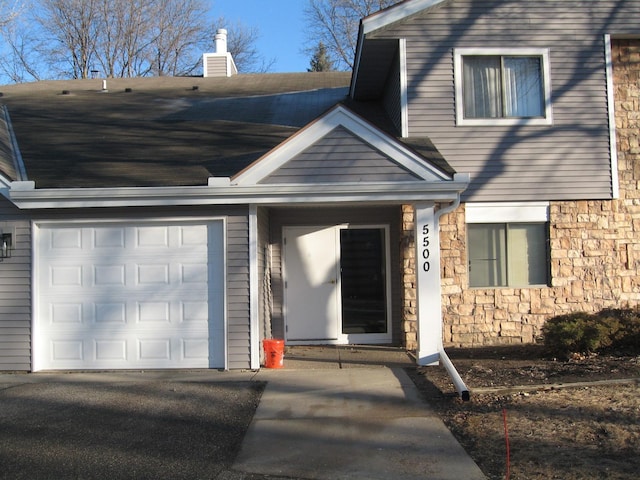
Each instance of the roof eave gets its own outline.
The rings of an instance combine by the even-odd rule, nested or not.
[[[385,27],[391,24],[404,19],[419,12],[436,6],[447,0],[406,0],[406,1],[398,3],[386,9],[382,10],[367,17],[362,20],[363,27],[362,34],[366,35],[371,32]]]
[[[298,184],[213,187],[200,186],[194,187],[170,187],[156,188],[146,187],[75,189],[13,189],[9,191],[9,198],[17,207],[24,210],[109,207],[158,206],[271,204],[293,204],[396,203],[409,203],[421,201],[450,201],[456,199],[469,185],[469,176],[456,174],[453,180],[433,182],[418,181],[414,182],[345,183],[333,184]]]
[[[363,46],[367,35],[375,31],[427,9],[434,7],[442,3],[447,0],[405,0],[373,14],[361,20],[357,39],[355,57],[350,89],[350,98],[355,98],[355,90],[359,73]]]

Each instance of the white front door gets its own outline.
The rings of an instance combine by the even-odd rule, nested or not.
[[[289,343],[312,340],[317,341],[336,342],[338,338],[338,329],[339,317],[337,292],[339,271],[337,261],[338,249],[334,227],[286,227],[284,239],[286,278],[285,282],[286,308],[286,338]]]
[[[288,344],[314,344],[391,343],[389,292],[391,288],[388,279],[388,230],[384,227],[368,227],[326,226],[306,227],[284,227],[284,255],[285,301],[284,311],[286,338]]]

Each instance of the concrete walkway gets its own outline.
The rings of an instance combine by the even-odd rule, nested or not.
[[[285,368],[276,370],[262,369],[255,379],[269,382],[232,470],[243,472],[299,479],[458,479],[472,480],[486,478],[433,411],[422,401],[416,388],[401,367],[410,365],[411,361],[404,352],[391,349],[366,349],[351,347],[317,349],[301,347],[291,351],[285,358]]]

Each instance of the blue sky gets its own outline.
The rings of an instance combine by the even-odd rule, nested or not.
[[[213,0],[211,12],[214,18],[222,16],[232,22],[239,21],[249,27],[258,27],[260,34],[258,48],[262,56],[267,60],[276,59],[271,72],[295,72],[306,71],[309,66],[310,57],[300,51],[304,45],[304,9],[307,4],[307,0]]]

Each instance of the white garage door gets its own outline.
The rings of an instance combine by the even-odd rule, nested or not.
[[[41,224],[36,229],[36,303],[33,350],[33,370],[78,369],[203,368],[225,368],[224,315],[224,249],[222,220],[205,223],[72,224],[68,225]]]

